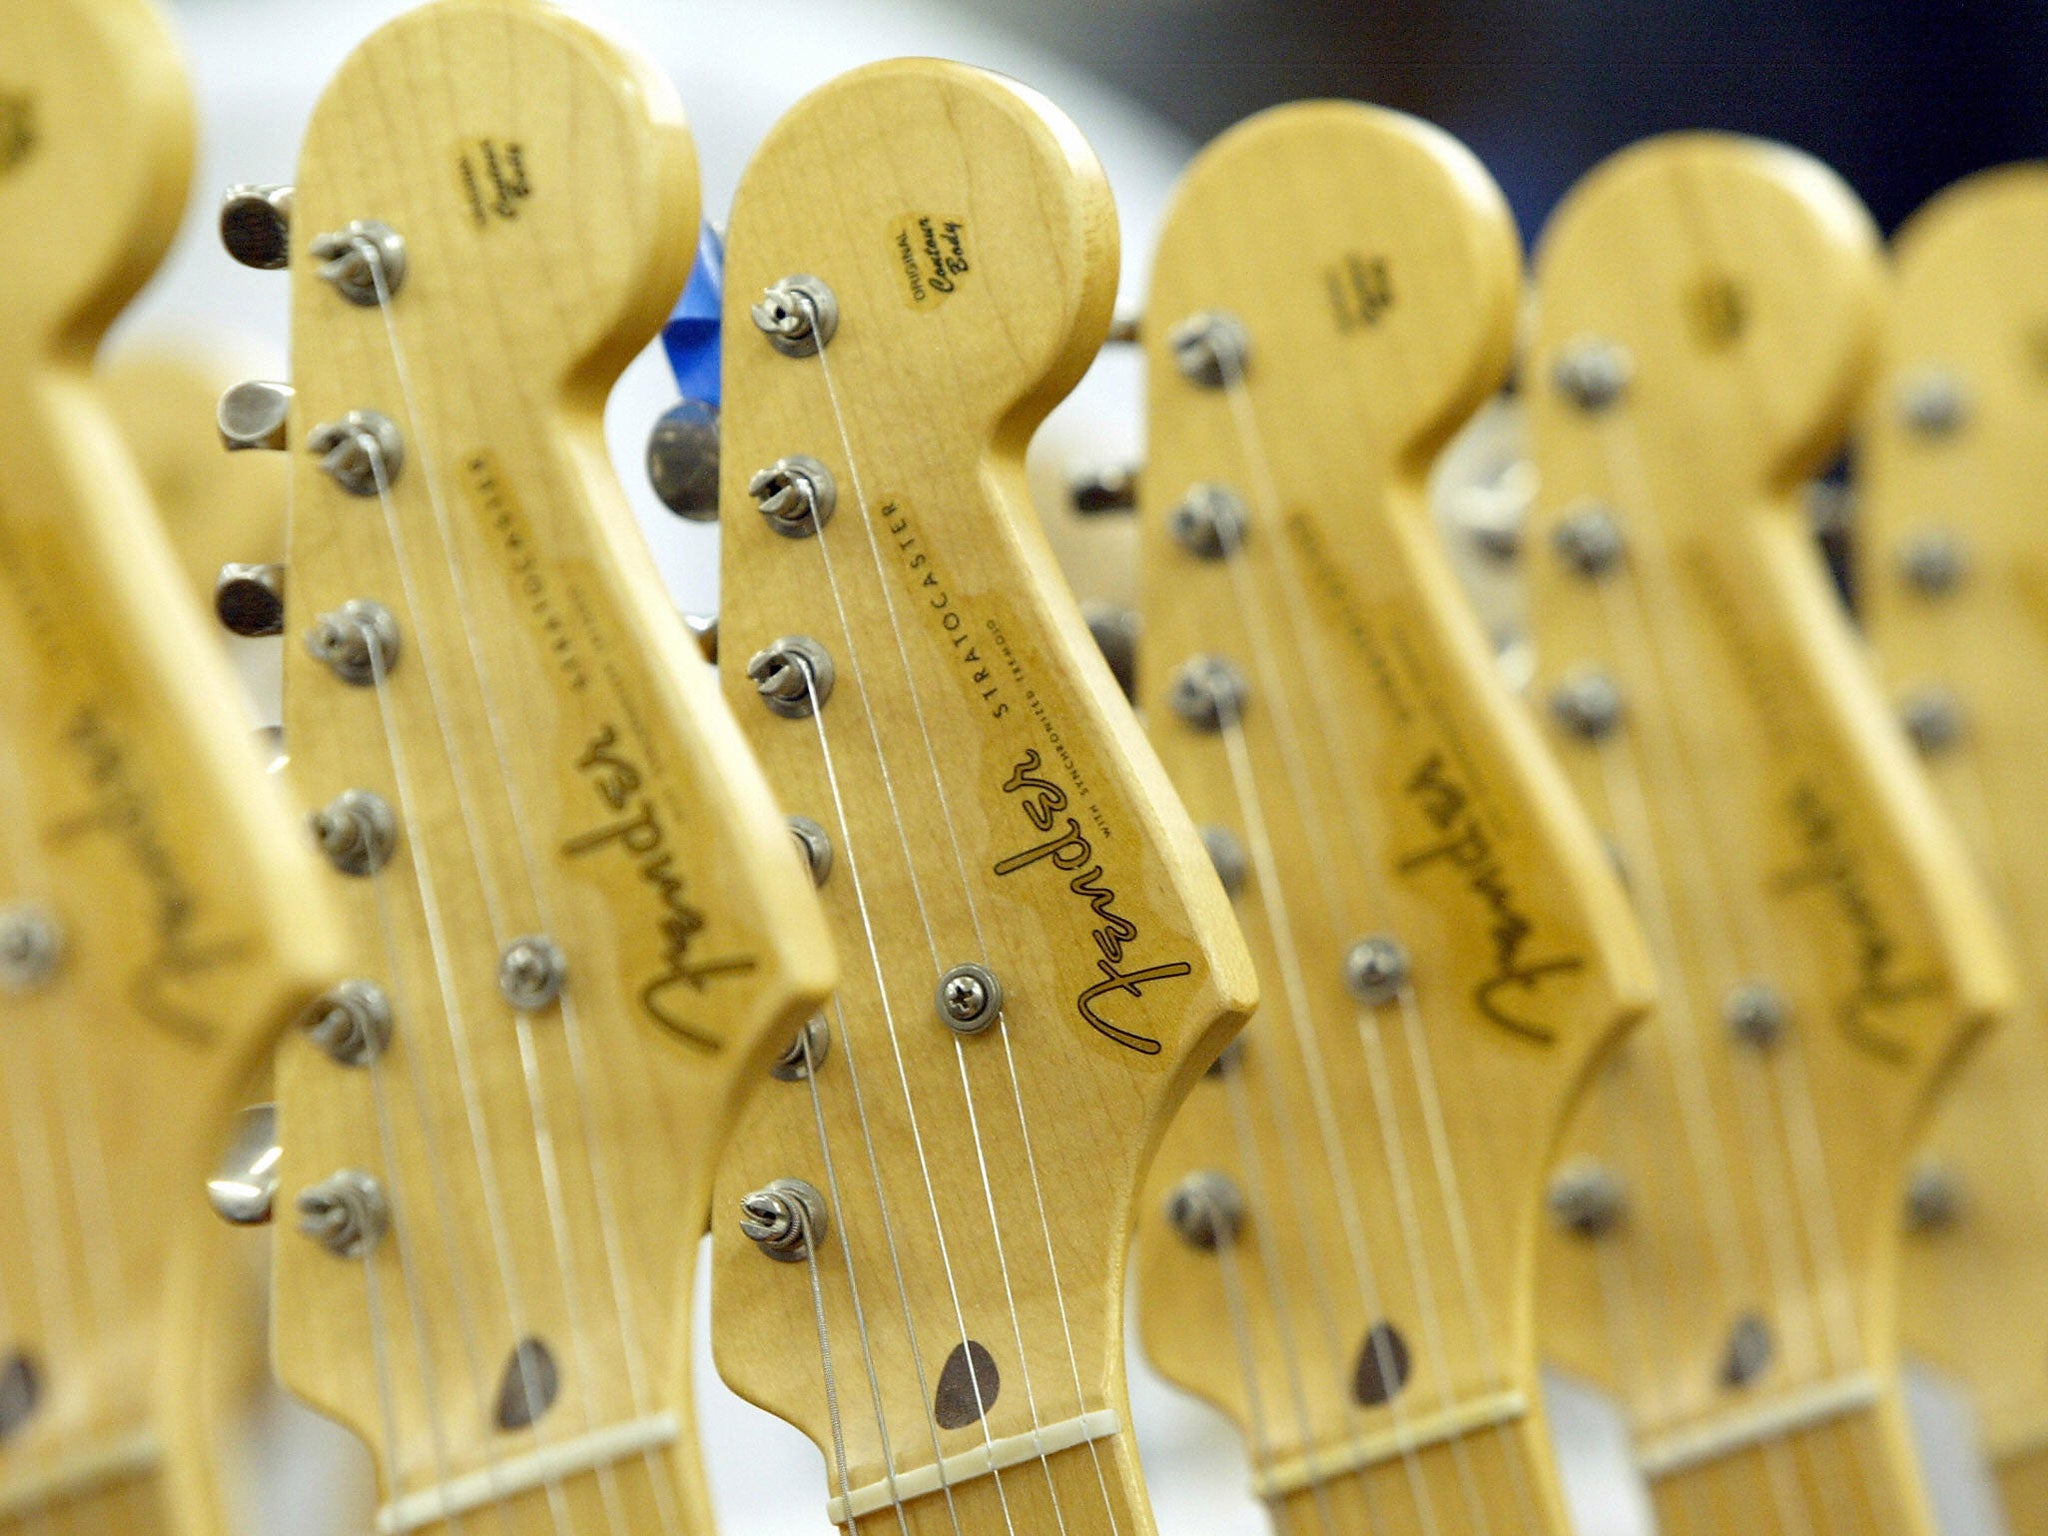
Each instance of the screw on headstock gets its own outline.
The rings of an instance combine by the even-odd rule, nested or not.
[[[1369,1006],[1380,1006],[1395,1000],[1409,979],[1410,963],[1406,949],[1393,937],[1382,934],[1369,936],[1356,941],[1346,953],[1344,964],[1345,985],[1356,1000]]]
[[[958,1034],[978,1034],[989,1028],[1002,1014],[1004,989],[992,971],[976,963],[964,963],[947,970],[940,979],[935,994],[935,1007],[941,1022]]]
[[[521,1012],[533,1013],[547,1008],[559,998],[568,980],[567,959],[560,947],[547,935],[529,935],[517,939],[507,946],[501,959],[498,975],[500,990],[508,1002]]]

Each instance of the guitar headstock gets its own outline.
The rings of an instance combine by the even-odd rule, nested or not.
[[[9,659],[0,691],[0,1015],[7,1037],[0,1107],[16,1156],[0,1179],[0,1244],[19,1259],[0,1274],[0,1518],[157,1528],[175,1499],[163,1477],[167,1426],[193,1410],[198,1382],[172,1382],[151,1402],[164,1342],[194,1325],[161,1284],[173,1250],[209,1221],[199,1190],[220,1146],[218,1113],[279,1029],[334,976],[339,954],[311,854],[247,737],[240,697],[89,368],[104,331],[148,276],[176,229],[187,189],[193,129],[182,68],[163,21],[144,0],[20,0],[0,16],[0,259],[6,262],[8,323],[0,331],[0,636]]]
[[[686,1298],[717,1145],[743,1084],[764,1073],[829,987],[832,956],[800,852],[658,578],[606,458],[599,417],[609,387],[682,290],[697,237],[696,161],[674,94],[649,68],[557,9],[531,0],[440,0],[387,25],[356,49],[321,98],[304,144],[288,230],[296,393],[248,386],[223,403],[223,430],[239,442],[288,441],[293,465],[284,723],[354,946],[348,977],[283,1045],[276,1065],[283,1183],[297,1210],[275,1245],[276,1358],[289,1387],[358,1431],[378,1454],[389,1529],[454,1519],[481,1505],[519,1526],[621,1508],[652,1529],[700,1498],[688,1422]],[[228,209],[238,251],[260,255],[272,195],[243,190]]]
[[[2038,490],[2048,472],[2048,226],[2048,166],[2024,163],[1973,176],[1940,194],[1899,231],[1876,385],[1861,425],[1856,476],[1860,607],[1888,692],[2012,925],[2028,977],[2040,977],[2047,912],[2038,875],[2048,854],[2048,825],[2040,817],[2041,745],[2048,723],[2039,688],[2048,636],[2048,564],[2043,561]],[[2030,1092],[2048,1060],[2038,980],[2013,1016],[1955,1076],[1915,1162],[1902,1274],[1901,1315],[1907,1349],[1970,1388],[1978,1426],[1997,1465],[2037,1457],[2048,1436],[2048,1338],[2034,1300],[2048,1283],[2048,1214],[2032,1181],[2013,1175],[2048,1148]]]
[[[1383,1463],[1401,1434],[1432,1457],[1459,1431],[1527,1420],[1535,1382],[1528,1317],[1540,1175],[1593,1054],[1647,1004],[1649,969],[1618,881],[1526,713],[1507,692],[1430,519],[1424,480],[1438,449],[1507,374],[1520,288],[1519,246],[1505,202],[1477,161],[1450,137],[1402,113],[1324,101],[1262,112],[1203,151],[1180,184],[1162,231],[1148,305],[1148,456],[1142,478],[1141,705],[1171,774],[1238,884],[1237,906],[1268,987],[1258,1018],[1169,1129],[1139,1221],[1139,1305],[1146,1352],[1169,1378],[1226,1409],[1252,1441],[1258,1489],[1270,1499],[1371,1500],[1340,1484]]]
[[[722,1165],[713,1223],[719,1368],[736,1390],[808,1431],[829,1457],[836,1520],[894,1505],[906,1521],[980,1524],[1001,1500],[1022,1528],[1047,1529],[1059,1500],[1070,1532],[1142,1497],[1122,1423],[1120,1300],[1127,1212],[1166,1115],[1247,1011],[1253,978],[1214,875],[1064,589],[1026,500],[1021,453],[1031,430],[1102,343],[1114,291],[1117,231],[1102,171],[1068,120],[1022,86],[959,64],[913,59],[861,69],[808,96],[772,131],[741,182],[727,242],[722,667],[728,691],[788,808],[812,821],[832,860],[822,893],[848,965],[807,1076],[762,1085]],[[741,1205],[770,1248],[779,1179],[816,1191],[815,1265],[774,1265],[738,1228]]]
[[[1646,1466],[1675,1474],[1706,1454],[1717,1415],[1737,1419],[1810,1392],[1882,1390],[1895,1345],[1885,1282],[1904,1152],[1943,1072],[2005,998],[2009,984],[1991,915],[1871,676],[1805,522],[1801,483],[1833,454],[1869,380],[1881,280],[1875,232],[1851,192],[1815,161],[1784,147],[1723,135],[1680,135],[1647,141],[1596,168],[1556,213],[1536,264],[1539,317],[1525,387],[1541,489],[1527,534],[1537,696],[1554,739],[1628,878],[1660,971],[1657,1019],[1623,1049],[1581,1116],[1555,1190],[1561,1220],[1547,1257],[1549,1345],[1565,1364],[1613,1384],[1634,1415]],[[1628,1349],[1623,1319],[1656,1305],[1655,1343]]]

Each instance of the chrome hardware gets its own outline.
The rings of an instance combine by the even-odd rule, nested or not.
[[[339,871],[353,876],[371,876],[386,865],[397,848],[398,829],[396,816],[387,800],[369,791],[349,788],[308,818],[319,848]]]
[[[750,311],[755,324],[779,353],[794,358],[810,357],[833,340],[840,319],[835,295],[820,279],[807,275],[792,275],[772,284]]]
[[[528,935],[515,940],[504,950],[498,973],[499,987],[506,1000],[516,1009],[530,1014],[545,1009],[557,1000],[569,978],[566,958],[559,946],[546,935]]]
[[[308,632],[304,643],[310,656],[328,666],[342,680],[355,686],[371,686],[390,674],[399,659],[401,639],[396,618],[380,604],[368,599],[350,599],[338,611],[322,616]]]
[[[1741,983],[1731,990],[1723,1002],[1722,1017],[1731,1034],[1744,1043],[1759,1050],[1767,1050],[1779,1043],[1788,1025],[1789,1009],[1781,993],[1766,982]]]
[[[214,591],[214,603],[217,620],[231,633],[248,639],[280,635],[284,624],[284,565],[272,563],[258,564],[227,563],[220,568]]]
[[[321,459],[321,468],[347,492],[360,497],[379,496],[397,482],[404,463],[404,444],[398,429],[390,419],[373,410],[350,411],[341,421],[315,426],[306,446]]]
[[[1774,1354],[1774,1341],[1767,1320],[1755,1313],[1747,1313],[1736,1320],[1724,1351],[1720,1374],[1722,1385],[1731,1388],[1745,1387],[1760,1377],[1768,1369]]]
[[[817,821],[801,816],[790,816],[786,822],[810,873],[815,886],[822,887],[829,877],[834,863],[833,847],[825,830]]]
[[[222,394],[216,408],[216,425],[223,447],[229,452],[286,449],[289,441],[289,416],[296,393],[290,385],[272,381],[250,380],[232,386]]]
[[[935,1005],[940,1021],[959,1034],[979,1034],[997,1021],[1003,1006],[1003,990],[995,974],[979,964],[963,963],[950,969],[940,978],[935,994]]]
[[[824,1240],[829,1227],[824,1199],[812,1185],[797,1179],[781,1178],[741,1198],[740,1230],[770,1258],[789,1264],[806,1260]]]
[[[502,1431],[513,1431],[528,1428],[538,1420],[557,1399],[560,1383],[559,1371],[552,1353],[541,1339],[528,1337],[514,1348],[503,1372],[493,1414],[494,1423]]]
[[[1165,1210],[1166,1219],[1180,1237],[1192,1247],[1211,1252],[1224,1242],[1234,1243],[1241,1232],[1245,1216],[1245,1202],[1238,1185],[1225,1174],[1210,1169],[1189,1173],[1168,1194]]]
[[[19,994],[30,992],[50,982],[62,960],[63,936],[53,914],[38,906],[22,905],[0,909],[0,992]]]
[[[1934,1233],[1950,1228],[1960,1219],[1965,1201],[1964,1189],[1959,1178],[1951,1168],[1936,1162],[1926,1161],[1913,1168],[1909,1174],[1905,1198],[1905,1206],[1908,1228],[1919,1233]]]
[[[1249,510],[1241,497],[1225,486],[1207,482],[1193,485],[1168,516],[1168,531],[1175,541],[1196,558],[1210,560],[1225,558],[1242,546],[1249,522]]]
[[[1142,329],[1142,315],[1128,311],[1114,316],[1105,338],[1105,345],[1132,345],[1140,342]]]
[[[1961,430],[1969,417],[1969,403],[1966,390],[1960,378],[1950,371],[1936,367],[1927,367],[1915,371],[1900,386],[1897,403],[1900,419],[1908,429],[1921,436],[1934,439],[1948,438]]]
[[[1141,624],[1138,614],[1132,609],[1112,604],[1090,602],[1083,605],[1082,614],[1089,631],[1119,688],[1127,700],[1135,701],[1137,649]]]
[[[749,494],[755,498],[770,527],[783,536],[798,539],[814,536],[822,525],[830,520],[836,505],[836,483],[823,463],[803,454],[783,458],[756,473],[749,481]]]
[[[782,637],[749,659],[746,670],[768,708],[784,718],[808,718],[829,701],[836,675],[829,654],[810,637]]]
[[[281,270],[288,266],[294,188],[284,185],[240,184],[231,186],[224,195],[219,216],[219,234],[224,249],[237,263],[259,270]]]
[[[1549,702],[1552,715],[1566,730],[1586,741],[1597,742],[1610,736],[1619,726],[1623,710],[1623,701],[1618,687],[1605,672],[1589,668],[1580,670],[1562,679],[1552,691]]]
[[[379,1183],[368,1174],[355,1169],[343,1169],[301,1192],[296,1200],[300,1231],[340,1258],[360,1258],[371,1252],[389,1226],[389,1208]]]
[[[7,1441],[35,1414],[42,1397],[41,1372],[33,1357],[17,1349],[7,1355],[0,1367],[0,1443]]]
[[[1619,564],[1626,548],[1619,520],[1610,508],[1598,503],[1585,503],[1565,517],[1552,532],[1552,544],[1557,554],[1573,572],[1591,581],[1609,575]]]
[[[310,245],[311,256],[322,263],[318,275],[333,286],[349,303],[370,308],[401,291],[407,268],[405,243],[399,233],[379,221],[358,219],[341,230],[317,235]]]
[[[320,997],[300,1018],[301,1028],[330,1059],[343,1066],[361,1067],[382,1054],[391,1040],[395,1020],[389,998],[377,985],[364,979],[345,980]]]
[[[1545,1202],[1552,1217],[1560,1226],[1582,1238],[1595,1239],[1607,1236],[1619,1227],[1627,1213],[1626,1189],[1619,1175],[1608,1167],[1590,1159],[1575,1159],[1557,1170],[1550,1181]]]
[[[1241,894],[1249,873],[1248,858],[1242,844],[1232,832],[1222,826],[1210,824],[1199,828],[1201,840],[1227,895],[1234,900]]]
[[[1250,347],[1249,333],[1242,321],[1227,312],[1209,311],[1196,314],[1181,322],[1168,335],[1168,345],[1178,372],[1199,388],[1218,389],[1243,380],[1248,366]]]
[[[815,1015],[798,1030],[791,1043],[770,1066],[770,1075],[780,1081],[792,1082],[805,1080],[823,1065],[829,1052],[830,1040],[829,1026],[822,1015]]]
[[[1924,755],[1933,756],[1945,752],[1960,740],[1964,727],[1963,712],[1959,701],[1952,691],[1940,685],[1926,685],[1909,694],[1902,703],[1900,713],[1903,726],[1917,749]]]
[[[1071,503],[1076,513],[1089,517],[1133,511],[1138,503],[1138,469],[1130,465],[1101,465],[1078,473],[1068,482]]]
[[[1204,655],[1189,659],[1174,676],[1169,689],[1169,705],[1184,722],[1197,730],[1216,731],[1241,719],[1248,699],[1249,685],[1243,674],[1231,663],[1219,657]]]
[[[717,617],[685,614],[683,621],[704,660],[715,666],[718,659],[718,622]]]
[[[1619,344],[1596,337],[1584,337],[1569,343],[1559,353],[1552,367],[1551,381],[1556,390],[1580,410],[1590,413],[1604,412],[1622,398],[1632,378],[1633,362],[1627,350]]]
[[[261,1225],[271,1221],[279,1182],[278,1164],[282,1153],[277,1138],[275,1104],[265,1103],[246,1108],[237,1115],[229,1141],[206,1186],[207,1199],[218,1216],[233,1225]]]
[[[718,407],[707,402],[685,399],[670,407],[656,422],[648,443],[646,461],[649,480],[658,499],[674,514],[694,522],[715,522],[719,515],[720,440]]]
[[[1965,547],[1956,535],[1946,530],[1928,529],[1912,534],[1902,545],[1899,552],[1899,567],[1903,579],[1919,593],[1930,598],[1948,595],[1960,585],[1967,572],[1968,562]]]
[[[1344,978],[1347,989],[1360,1002],[1370,1006],[1379,1006],[1395,1000],[1409,979],[1410,961],[1404,947],[1389,935],[1374,935],[1357,940],[1347,952],[1344,962]]]

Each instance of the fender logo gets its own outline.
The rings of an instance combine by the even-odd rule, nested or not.
[[[638,796],[644,776],[620,749],[617,728],[606,723],[592,739],[575,766],[586,775],[599,799],[619,818],[563,844],[564,855],[575,860],[615,847],[635,863],[640,878],[656,897],[661,967],[639,987],[639,1004],[650,1019],[680,1039],[707,1052],[722,1049],[725,1042],[715,1030],[692,1020],[682,1008],[717,978],[752,973],[757,963],[751,955],[693,959],[692,948],[707,922],[701,910],[687,899],[685,879],[675,868],[665,828],[652,797]]]
[[[1117,894],[1104,882],[1104,869],[1076,817],[1059,818],[1068,805],[1066,793],[1053,781],[1036,775],[1043,762],[1035,750],[1028,749],[1003,785],[1003,793],[1023,796],[1019,803],[1035,830],[1054,833],[1049,839],[999,861],[992,872],[1004,878],[1046,860],[1056,869],[1073,875],[1067,888],[1088,902],[1097,920],[1092,937],[1102,956],[1094,963],[1104,979],[1082,990],[1075,1001],[1078,1014],[1090,1027],[1114,1043],[1146,1056],[1160,1054],[1160,1041],[1114,1023],[1097,1004],[1115,995],[1142,998],[1147,985],[1192,974],[1190,963],[1172,962],[1131,970],[1120,969],[1126,950],[1140,937],[1137,925],[1114,910]]]
[[[1577,974],[1584,969],[1584,958],[1569,954],[1534,960],[1524,952],[1536,931],[1496,854],[1493,837],[1470,808],[1470,795],[1448,772],[1441,753],[1432,753],[1403,786],[1441,838],[1400,859],[1395,869],[1403,875],[1440,863],[1455,871],[1486,914],[1493,946],[1493,970],[1473,986],[1472,1001],[1482,1017],[1505,1031],[1540,1044],[1554,1043],[1557,1029],[1539,1018],[1546,983],[1552,978]]]

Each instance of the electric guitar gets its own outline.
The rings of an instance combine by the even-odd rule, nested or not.
[[[241,725],[246,712],[90,367],[105,330],[152,271],[179,223],[189,178],[193,127],[183,70],[162,19],[142,0],[16,0],[0,18],[0,256],[7,268],[7,320],[0,337],[0,643],[9,659],[0,688],[0,1028],[0,1250],[0,1530],[193,1531],[193,1426],[211,1422],[213,1378],[167,1371],[175,1343],[200,1329],[208,1266],[186,1258],[216,1240],[200,1194],[225,1132],[215,1113],[255,1068],[268,1041],[338,973],[337,936],[311,853]]]
[[[853,1531],[1139,1533],[1151,1530],[1123,1397],[1121,1300],[1132,1200],[1167,1115],[1250,1009],[1254,978],[1214,871],[1092,643],[1028,506],[1021,455],[1029,434],[1103,343],[1116,279],[1116,224],[1102,170],[1068,119],[1023,86],[959,64],[912,59],[856,70],[803,99],[772,131],[743,177],[727,232],[720,671],[786,807],[804,819],[847,979],[781,1077],[757,1088],[720,1168],[712,1236],[717,1366],[736,1392],[807,1431],[828,1458],[831,1520]]]
[[[1228,1412],[1250,1444],[1256,1485],[1282,1531],[1565,1531],[1541,1409],[1529,1310],[1542,1173],[1593,1058],[1648,1002],[1651,969],[1617,878],[1527,714],[1508,693],[1431,520],[1425,478],[1435,453],[1506,374],[1520,289],[1520,250],[1505,202],[1475,158],[1447,135],[1402,113],[1324,101],[1265,111],[1210,145],[1184,176],[1161,233],[1146,327],[1149,453],[1141,479],[1141,708],[1235,898],[1267,987],[1261,1013],[1172,1123],[1139,1215],[1137,1304],[1145,1351],[1165,1376]],[[1218,238],[1224,232],[1283,231],[1285,240]]]
[[[650,67],[538,0],[439,0],[388,24],[353,52],[314,110],[294,189],[238,188],[223,213],[230,249],[253,265],[290,267],[296,386],[245,384],[222,400],[221,427],[231,446],[289,448],[291,469],[284,723],[292,764],[350,941],[350,967],[277,1052],[278,1193],[288,1207],[273,1244],[274,1355],[285,1386],[356,1432],[375,1452],[383,1497],[378,1532],[625,1530],[670,1536],[709,1528],[689,1406],[689,1294],[716,1149],[746,1084],[767,1074],[829,989],[834,970],[807,868],[657,575],[608,463],[599,421],[607,391],[684,286],[698,231],[695,154],[672,91]]]
[[[1702,133],[1651,139],[1596,167],[1555,214],[1537,260],[1538,323],[1524,378],[1540,490],[1526,537],[1536,703],[1628,882],[1659,968],[1660,1005],[1586,1100],[1555,1176],[1538,1306],[1548,1352],[1620,1398],[1665,1536],[1732,1530],[1925,1536],[1929,1520],[1899,1397],[1895,1303],[1898,1196],[1907,1150],[1943,1077],[2010,995],[2006,958],[1988,907],[1867,666],[1802,514],[1801,485],[1834,454],[1868,379],[1881,284],[1875,230],[1847,187],[1811,158],[1765,141]]]
[[[1864,418],[1857,463],[1861,608],[1891,695],[1948,809],[1979,859],[2028,961],[2024,1007],[1956,1075],[1911,1173],[1900,1307],[1906,1346],[1969,1388],[2015,1536],[2048,1532],[2048,1327],[2039,1304],[2048,1284],[2048,1136],[2041,1119],[2048,1078],[2048,1025],[2039,975],[2048,915],[2040,881],[2048,840],[2038,809],[2048,713],[2040,701],[2048,589],[2036,503],[2048,457],[2048,289],[2039,258],[2048,247],[2048,168],[2034,163],[1983,173],[1941,194],[1899,232],[1877,384]]]

